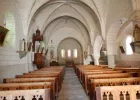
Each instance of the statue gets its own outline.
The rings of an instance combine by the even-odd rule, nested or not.
[[[134,32],[133,35],[135,42],[138,41],[140,41],[140,28],[137,23],[134,28]]]
[[[54,50],[53,41],[51,40],[50,53],[50,59],[54,59]]]
[[[87,59],[88,55],[87,51],[85,51],[84,54],[84,58]]]
[[[54,51],[52,49],[50,52],[50,58],[53,59],[54,57]]]

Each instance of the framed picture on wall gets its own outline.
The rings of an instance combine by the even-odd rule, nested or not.
[[[3,45],[5,41],[5,39],[9,30],[5,28],[2,26],[0,26],[0,46],[4,46]]]

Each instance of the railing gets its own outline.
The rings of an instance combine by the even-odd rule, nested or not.
[[[140,85],[129,85],[125,86],[110,86],[96,87],[95,92],[96,90],[96,100],[140,100]]]
[[[50,89],[37,89],[35,90],[20,90],[6,91],[0,91],[0,100],[50,100]]]

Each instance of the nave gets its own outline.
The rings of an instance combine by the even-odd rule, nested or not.
[[[61,66],[51,66],[45,67],[41,69],[29,72],[30,73],[23,73],[23,75],[16,75],[15,78],[7,78],[3,79],[3,83],[0,84],[0,100],[139,100],[140,98],[140,69],[138,68],[133,68],[120,66],[116,66],[114,69],[110,68],[109,69],[107,65],[76,65],[72,67],[74,68],[69,68]]]
[[[65,72],[64,81],[62,85],[62,89],[60,91],[58,98],[58,100],[89,100],[89,99],[82,86],[78,78],[75,73],[73,68],[65,68]]]

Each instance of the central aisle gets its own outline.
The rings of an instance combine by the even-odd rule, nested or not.
[[[75,73],[73,68],[66,68],[65,70],[65,74],[64,81],[62,85],[62,89],[60,91],[59,95],[58,100],[89,100],[89,99],[84,90]]]

